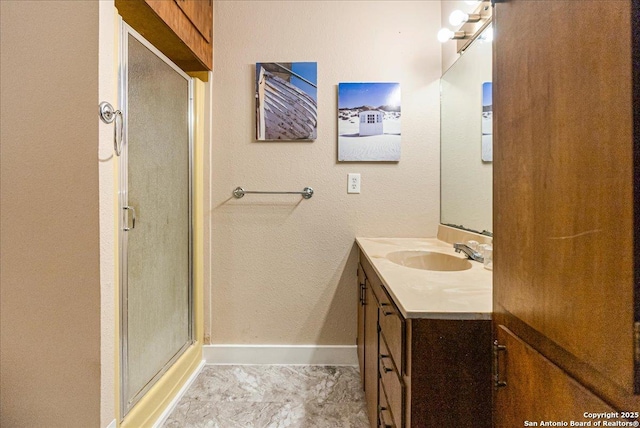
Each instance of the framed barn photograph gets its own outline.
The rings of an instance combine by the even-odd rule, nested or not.
[[[256,107],[256,140],[261,141],[311,141],[316,139],[317,135],[317,62],[274,62],[272,63],[256,63],[256,85],[255,89]]]
[[[340,83],[338,87],[338,161],[399,161],[401,152],[401,92],[399,83]]]

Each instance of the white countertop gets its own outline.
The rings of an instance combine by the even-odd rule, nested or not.
[[[492,271],[485,269],[482,263],[471,261],[472,268],[461,271],[431,271],[402,266],[392,262],[385,258],[387,254],[397,251],[432,251],[461,256],[454,251],[452,245],[434,238],[356,238],[356,242],[384,284],[388,292],[405,318],[456,319],[491,319],[492,307]]]

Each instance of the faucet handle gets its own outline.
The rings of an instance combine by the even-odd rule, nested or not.
[[[479,242],[474,240],[470,240],[466,242],[466,245],[475,251],[478,251]]]
[[[467,254],[467,251],[470,250],[470,249],[467,244],[459,242],[453,244],[453,247],[456,253],[465,252],[463,253]]]

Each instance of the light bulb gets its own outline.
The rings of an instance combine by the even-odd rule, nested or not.
[[[437,36],[438,40],[442,43],[444,43],[450,40],[454,37],[455,33],[451,30],[447,28],[443,28],[438,32]]]
[[[469,20],[469,15],[466,13],[458,9],[459,10],[454,10],[450,15],[449,19],[449,23],[453,26],[458,26]]]

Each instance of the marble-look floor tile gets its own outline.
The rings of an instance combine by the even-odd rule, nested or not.
[[[229,402],[186,401],[180,403],[176,410],[165,423],[164,427],[171,428],[202,428],[206,427],[225,428],[362,428],[368,427],[368,419],[364,403],[327,403],[323,404],[296,402],[245,402],[239,401]]]
[[[356,368],[352,367],[298,366],[206,366],[198,378],[187,392],[184,398],[189,398],[214,401],[237,401],[260,402],[267,401],[276,402],[294,400],[325,402],[332,402],[355,401],[363,399],[359,374]]]
[[[366,408],[358,369],[353,367],[313,366],[206,366],[165,423],[164,427],[179,428],[213,427],[228,428],[240,427],[245,428],[327,428],[368,427]]]

